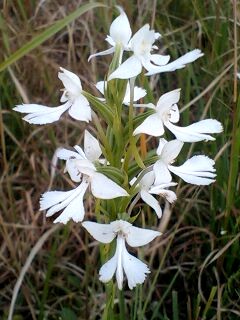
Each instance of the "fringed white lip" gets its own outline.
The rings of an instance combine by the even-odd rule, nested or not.
[[[173,140],[168,142],[164,139],[160,139],[159,146],[157,150],[157,154],[159,155],[159,160],[154,164],[153,169],[155,176],[155,184],[170,183],[172,179],[170,172],[171,172],[183,179],[186,182],[197,185],[208,185],[216,181],[214,179],[216,175],[214,166],[215,162],[211,159],[206,156],[202,155],[194,156],[186,161],[183,165],[177,167],[172,165],[182,148],[183,144],[180,140]]]
[[[136,247],[146,245],[162,233],[148,229],[144,229],[132,226],[129,222],[122,220],[117,220],[107,224],[100,224],[95,222],[87,221],[82,223],[83,227],[98,241],[104,243],[109,243],[116,237],[117,244],[115,253],[112,258],[103,265],[99,271],[100,279],[103,283],[110,281],[115,273],[118,287],[121,290],[123,286],[124,276],[124,272],[127,278],[129,288],[132,289],[138,284],[142,284],[150,271],[147,265],[132,255],[127,252],[125,241],[132,247]]]

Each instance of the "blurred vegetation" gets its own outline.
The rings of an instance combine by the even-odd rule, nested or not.
[[[101,1],[108,6],[89,10],[75,19],[68,16],[86,4],[90,6],[94,2],[77,0],[72,1],[58,0],[39,1],[33,0],[3,0],[0,15],[0,127],[1,141],[0,212],[0,319],[7,319],[11,302],[16,300],[13,319],[60,319],[64,320],[87,319],[101,319],[105,301],[105,286],[98,281],[99,259],[99,247],[81,228],[79,224],[60,225],[56,227],[39,212],[39,196],[49,188],[61,190],[69,186],[69,180],[64,176],[63,169],[56,168],[55,178],[51,181],[51,160],[56,148],[64,145],[69,146],[80,143],[86,124],[75,121],[66,116],[60,122],[45,126],[33,126],[22,121],[20,115],[12,111],[13,106],[22,102],[32,102],[56,106],[59,102],[61,84],[56,75],[60,65],[80,75],[84,89],[97,94],[94,83],[103,78],[111,60],[110,56],[94,59],[88,64],[87,59],[90,54],[107,48],[106,37],[112,19],[116,16],[115,1]],[[239,228],[240,198],[239,185],[240,113],[236,74],[239,55],[240,2],[225,0],[179,0],[133,1],[119,0],[117,4],[121,5],[127,13],[134,32],[146,22],[163,35],[159,45],[161,52],[169,53],[174,59],[194,48],[199,48],[205,53],[204,57],[189,65],[185,69],[148,78],[142,76],[139,84],[148,86],[148,99],[155,101],[162,93],[180,87],[182,91],[179,107],[183,110],[181,124],[187,124],[205,117],[214,117],[223,123],[224,133],[217,136],[216,142],[186,144],[179,160],[179,164],[192,154],[205,154],[216,159],[217,181],[209,187],[197,187],[180,182],[177,188],[178,200],[172,208],[166,207],[163,218],[159,223],[149,208],[145,207],[139,220],[157,226],[161,230],[166,230],[162,237],[137,253],[149,262],[152,271],[143,287],[130,291],[126,286],[123,293],[116,293],[115,307],[119,311],[119,303],[125,295],[125,310],[115,319],[182,320],[214,319],[231,320],[240,319],[240,281]],[[94,214],[94,204],[87,196],[86,203],[89,218]],[[141,143],[142,153],[145,148],[146,140],[142,139]],[[150,145],[155,149],[157,141],[152,138]],[[142,204],[135,209],[143,208]]]

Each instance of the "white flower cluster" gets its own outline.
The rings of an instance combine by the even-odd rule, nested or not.
[[[131,95],[131,84],[127,80],[123,97],[122,105],[147,108],[150,112],[139,125],[135,126],[133,136],[144,133],[156,137],[161,137],[167,127],[177,139],[168,142],[163,138],[159,138],[159,145],[156,151],[157,161],[143,171],[139,169],[136,177],[129,177],[128,185],[121,186],[100,171],[109,166],[109,158],[100,158],[103,150],[97,139],[85,129],[84,136],[84,150],[79,146],[74,146],[74,151],[60,148],[56,152],[58,158],[66,161],[66,171],[70,177],[77,185],[74,189],[67,191],[50,191],[43,194],[40,201],[40,210],[47,210],[47,218],[58,212],[61,212],[53,222],[67,223],[71,219],[76,222],[82,222],[85,214],[84,205],[84,196],[88,188],[94,197],[100,199],[112,199],[120,197],[140,198],[152,208],[160,219],[162,215],[162,210],[158,200],[152,195],[159,195],[165,198],[169,203],[173,203],[177,198],[176,194],[168,188],[177,185],[172,180],[171,172],[190,184],[201,185],[207,185],[215,181],[214,161],[206,156],[202,155],[194,156],[179,166],[174,166],[173,163],[183,147],[184,142],[195,142],[205,140],[215,140],[210,134],[222,132],[222,126],[218,121],[211,119],[206,119],[185,127],[175,125],[179,120],[180,116],[178,106],[180,95],[180,89],[173,90],[162,95],[156,104],[132,104],[146,95],[146,90],[135,86]],[[147,70],[146,76],[182,68],[200,57],[204,54],[198,49],[191,51],[169,64],[170,56],[151,53],[157,48],[154,42],[162,36],[149,28],[148,23],[137,31],[133,36],[127,16],[121,8],[117,7],[121,14],[111,23],[109,35],[105,40],[112,46],[105,51],[90,55],[89,60],[93,57],[115,53],[120,49],[118,66],[108,75],[107,81],[101,81],[96,84],[97,89],[104,95],[108,87],[108,83],[114,79],[132,79],[141,73],[143,68]],[[100,269],[100,281],[105,282],[110,281],[116,272],[117,288],[122,289],[125,272],[130,289],[144,282],[146,274],[150,272],[146,264],[127,252],[126,243],[133,248],[145,245],[160,235],[160,232],[136,227],[124,219],[119,219],[106,224],[88,221],[83,222],[82,226],[98,241],[107,244],[116,239],[116,246],[115,253]],[[82,88],[81,81],[77,75],[61,67],[58,76],[64,87],[64,91],[60,100],[63,104],[57,107],[51,107],[35,104],[25,104],[16,106],[13,110],[27,114],[23,119],[32,124],[45,124],[57,121],[66,110],[73,119],[88,122],[92,120],[92,113],[90,104]],[[130,57],[123,61],[125,51],[130,52]],[[95,99],[104,104],[108,97]],[[117,212],[120,216],[122,212]],[[121,162],[125,161],[124,157]]]

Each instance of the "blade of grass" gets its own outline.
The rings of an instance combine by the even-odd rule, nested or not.
[[[215,295],[217,291],[217,287],[212,287],[212,289],[210,293],[209,298],[206,305],[204,310],[203,313],[202,319],[206,319],[207,314],[209,309],[210,308]]]
[[[59,224],[54,226],[42,235],[35,245],[32,249],[21,271],[17,281],[14,288],[10,307],[8,316],[8,320],[12,320],[13,318],[13,314],[16,301],[18,294],[19,291],[25,275],[29,268],[34,258],[41,248],[46,240],[48,239],[50,235],[60,228],[61,227]]]
[[[179,316],[178,301],[178,295],[177,291],[174,291],[173,289],[172,294],[172,304],[173,316],[173,320],[179,320]]]

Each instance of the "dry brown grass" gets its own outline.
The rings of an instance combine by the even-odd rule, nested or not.
[[[100,319],[105,301],[104,287],[98,282],[99,256],[98,244],[89,239],[80,226],[72,223],[53,229],[52,221],[39,212],[39,196],[49,188],[61,190],[71,187],[71,181],[63,174],[62,164],[57,166],[53,180],[51,176],[51,163],[54,152],[58,146],[70,146],[82,143],[82,134],[86,125],[72,120],[66,116],[59,122],[50,126],[31,126],[21,121],[20,116],[11,110],[15,104],[28,101],[49,105],[57,105],[60,95],[61,84],[57,77],[59,65],[71,70],[80,76],[84,89],[97,94],[94,83],[103,78],[111,57],[96,59],[87,64],[89,54],[106,48],[105,38],[114,12],[102,8],[89,12],[24,57],[0,75],[1,97],[1,129],[0,226],[0,319],[6,319],[14,291],[18,294],[14,312],[18,319],[44,319],[44,313],[46,319],[72,319],[65,309],[70,309],[81,319]],[[221,16],[228,17],[230,3],[210,1],[207,6],[210,13],[203,13],[203,7],[195,1],[184,2],[182,12],[178,12],[178,1],[171,0],[164,3],[144,1],[131,2],[119,1],[134,24],[134,30],[147,21],[155,22],[155,29],[160,28],[168,34],[165,44],[173,55],[199,45],[203,47],[208,58],[190,68],[181,74],[164,76],[161,83],[153,79],[157,86],[154,94],[154,98],[173,84],[183,87],[187,111],[190,104],[194,104],[193,112],[188,112],[183,121],[201,116],[207,113],[219,118],[225,123],[226,135],[218,141],[216,146],[195,148],[191,151],[198,153],[203,149],[213,157],[222,146],[226,145],[219,156],[218,168],[220,177],[216,185],[211,188],[198,188],[181,184],[178,189],[179,200],[174,208],[166,208],[166,220],[158,226],[166,231],[160,241],[156,241],[143,252],[149,259],[153,272],[145,288],[132,293],[125,291],[128,311],[136,305],[144,312],[146,319],[173,319],[173,291],[178,293],[178,305],[179,319],[203,319],[204,309],[208,306],[206,319],[236,319],[240,316],[239,304],[239,257],[238,237],[214,262],[210,263],[216,253],[238,235],[239,199],[235,199],[226,236],[220,234],[223,223],[228,174],[231,119],[231,107],[228,103],[231,95],[230,80],[233,42],[231,24],[222,26]],[[67,2],[54,0],[34,2],[35,1],[3,1],[0,24],[2,32],[0,38],[1,60],[8,56],[39,32],[65,16],[87,1],[76,0]],[[217,35],[222,33],[225,41],[229,41],[227,48],[221,49],[221,42],[216,45],[210,17],[215,17],[214,21]],[[149,210],[140,216],[147,223],[158,223]],[[88,196],[86,202],[89,218],[94,214],[94,204]],[[214,286],[217,292],[209,306],[207,302]],[[138,319],[145,318],[139,310]],[[110,6],[114,1],[103,1]],[[20,286],[17,293],[17,280]],[[238,179],[236,188],[240,189]],[[157,317],[151,318],[155,311]],[[191,101],[197,95],[199,99]],[[150,297],[145,307],[144,302]],[[171,280],[176,276],[175,283]],[[176,42],[176,48],[171,45]]]

